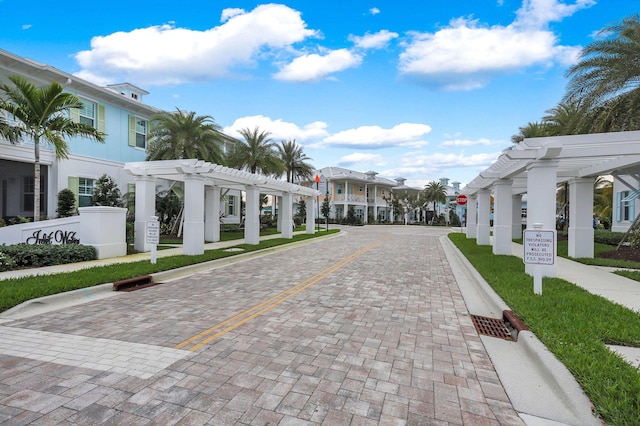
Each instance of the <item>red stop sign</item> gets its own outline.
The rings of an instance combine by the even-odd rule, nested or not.
[[[458,205],[463,206],[467,204],[468,198],[466,195],[462,194],[461,194],[456,197],[456,201]]]

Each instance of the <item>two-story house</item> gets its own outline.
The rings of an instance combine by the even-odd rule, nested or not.
[[[63,86],[64,90],[77,96],[83,104],[83,108],[70,110],[70,119],[93,126],[106,135],[105,142],[101,143],[81,137],[67,139],[70,154],[68,159],[57,159],[52,147],[41,141],[40,159],[41,163],[41,217],[56,217],[57,195],[60,190],[68,188],[76,194],[76,207],[90,206],[96,180],[104,174],[114,179],[123,194],[133,192],[133,178],[123,170],[123,163],[145,161],[151,119],[160,109],[144,104],[144,97],[148,92],[129,83],[117,84],[102,87],[50,66],[0,50],[0,81],[11,85],[6,76],[19,74],[40,88],[56,81]],[[34,173],[34,147],[32,141],[26,140],[14,145],[0,139],[0,217],[5,219],[18,216],[33,217]],[[238,222],[240,211],[240,195],[236,190],[227,191],[221,209],[226,222]],[[5,120],[11,123],[14,117],[4,116]]]

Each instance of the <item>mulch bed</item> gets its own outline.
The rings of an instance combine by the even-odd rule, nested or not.
[[[632,248],[628,246],[621,246],[619,249],[610,251],[605,253],[602,253],[597,257],[602,258],[616,259],[623,260],[627,260],[631,261],[640,262],[640,250]]]

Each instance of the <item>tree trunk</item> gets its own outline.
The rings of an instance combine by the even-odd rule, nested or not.
[[[34,153],[35,157],[34,162],[34,213],[33,211],[34,218],[34,222],[40,221],[40,206],[41,202],[40,195],[40,183],[41,179],[40,172],[40,157],[39,142],[39,138],[36,134],[34,137]]]

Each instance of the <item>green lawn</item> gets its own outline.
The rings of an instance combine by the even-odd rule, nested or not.
[[[239,244],[232,247],[243,248],[241,252],[227,251],[229,247],[221,249],[206,250],[204,254],[192,256],[181,255],[166,257],[159,257],[156,264],[152,264],[147,260],[96,267],[73,272],[47,275],[34,276],[12,279],[0,280],[0,312],[4,311],[31,299],[97,285],[168,270],[254,251],[305,240],[339,232],[336,228],[328,231],[322,229],[314,234],[295,234],[292,239],[279,238],[264,240],[257,245]]]
[[[464,234],[453,233],[448,236],[489,284],[542,342],[571,372],[592,402],[596,411],[608,425],[636,425],[640,423],[640,372],[607,349],[606,344],[613,344],[640,347],[640,316],[636,313],[599,296],[592,294],[573,284],[558,278],[543,278],[544,294],[540,296],[533,295],[533,278],[524,272],[524,265],[521,259],[515,256],[493,255],[491,246],[478,246],[475,239],[467,239]]]

